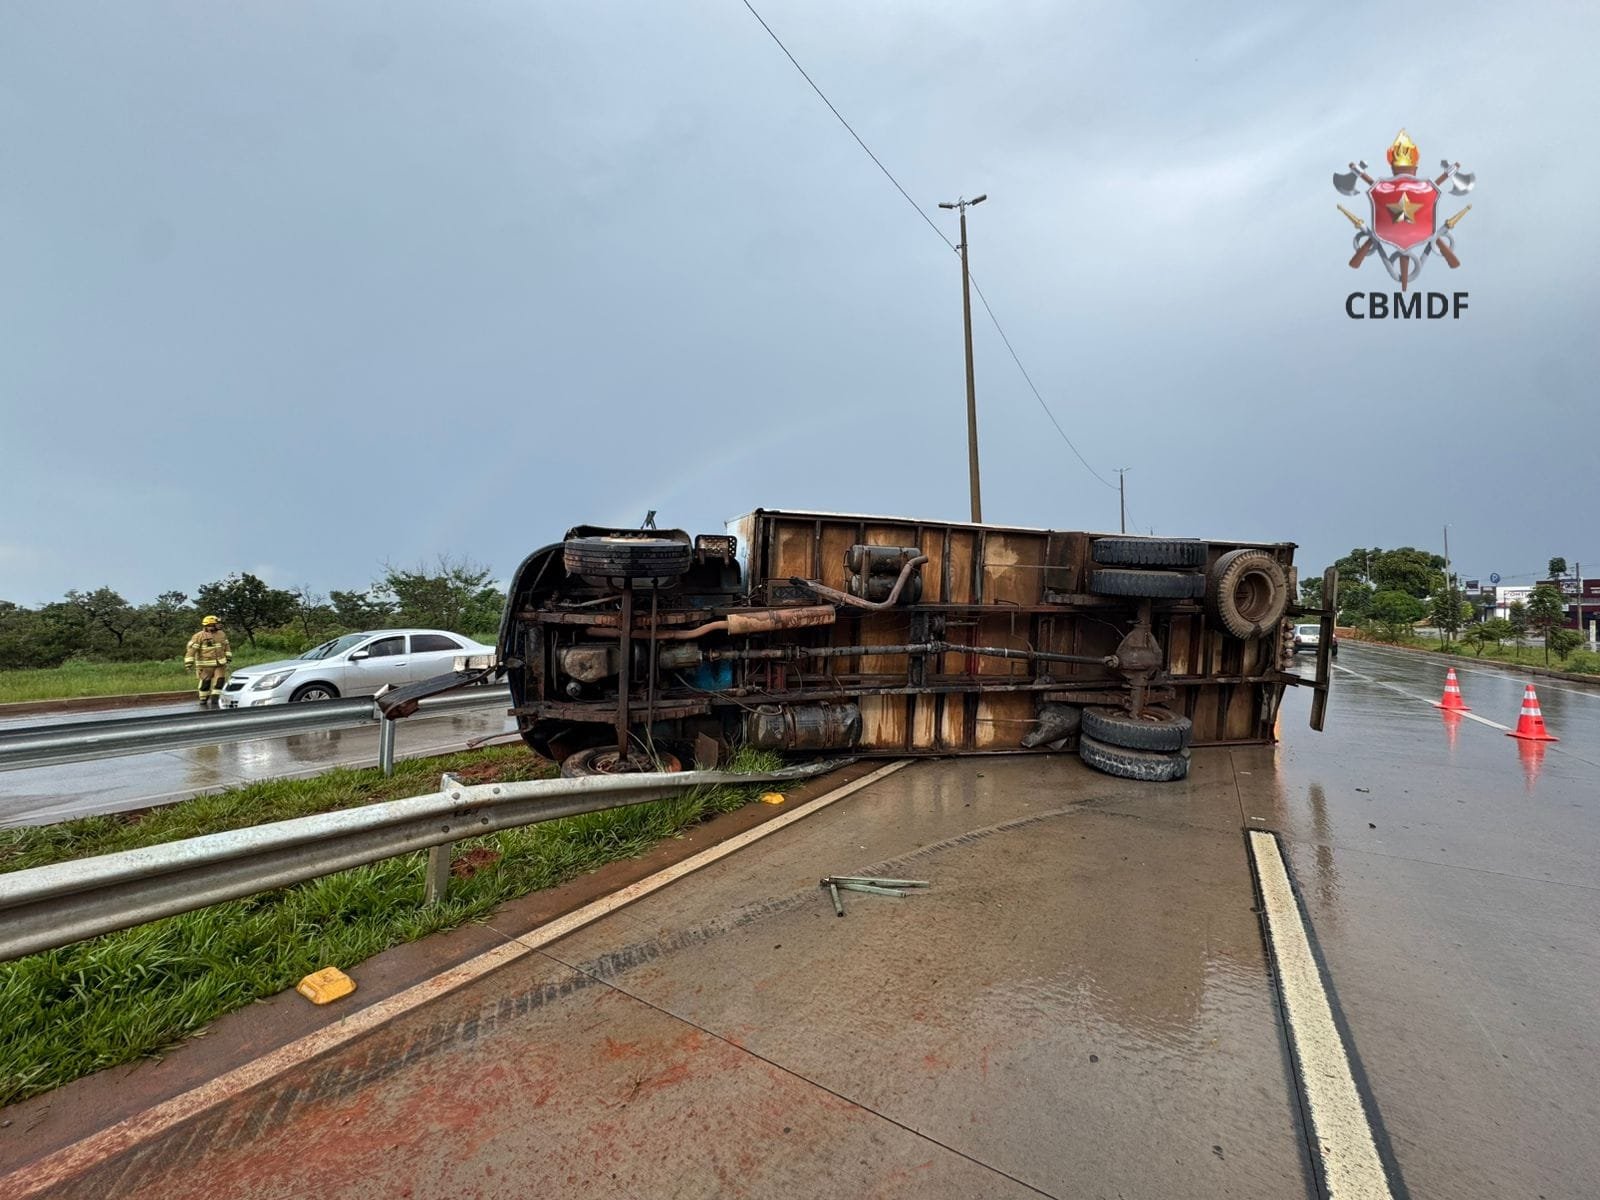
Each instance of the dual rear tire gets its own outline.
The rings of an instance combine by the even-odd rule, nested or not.
[[[1189,742],[1192,735],[1192,723],[1185,717],[1165,709],[1148,708],[1137,714],[1110,707],[1084,708],[1079,747],[1080,759],[1092,768],[1117,777],[1146,782],[1180,781],[1188,775],[1190,762]]]

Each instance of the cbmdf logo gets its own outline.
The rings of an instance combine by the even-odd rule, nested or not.
[[[1466,293],[1433,293],[1405,295],[1433,256],[1441,257],[1452,270],[1460,267],[1453,230],[1471,209],[1470,203],[1446,218],[1441,212],[1447,188],[1450,196],[1464,196],[1475,186],[1475,174],[1463,171],[1460,163],[1441,159],[1441,173],[1433,178],[1418,176],[1419,149],[1403,128],[1385,153],[1392,175],[1375,180],[1365,161],[1348,163],[1349,170],[1332,175],[1334,187],[1344,196],[1367,199],[1368,215],[1361,217],[1340,203],[1337,208],[1356,228],[1349,267],[1360,268],[1368,257],[1375,255],[1401,290],[1391,299],[1383,293],[1352,293],[1346,300],[1346,313],[1354,318],[1394,316],[1457,317],[1466,307]],[[1355,311],[1365,298],[1365,313]]]

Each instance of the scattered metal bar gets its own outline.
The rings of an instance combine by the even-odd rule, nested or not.
[[[419,796],[257,826],[0,875],[0,962],[226,901],[300,883],[343,870],[493,832],[670,797],[699,787],[795,781],[836,769],[836,760],[768,773],[695,772],[551,779],[519,783],[458,786]]]

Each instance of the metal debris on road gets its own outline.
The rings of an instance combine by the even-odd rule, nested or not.
[[[876,877],[829,876],[821,879],[818,885],[828,889],[837,915],[841,917],[845,915],[839,891],[852,891],[898,898],[910,894],[906,889],[931,887],[929,881],[891,879]]]

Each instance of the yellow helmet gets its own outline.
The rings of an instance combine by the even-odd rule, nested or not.
[[[220,618],[214,615],[207,615],[202,618],[202,625],[205,626],[220,624]]]

